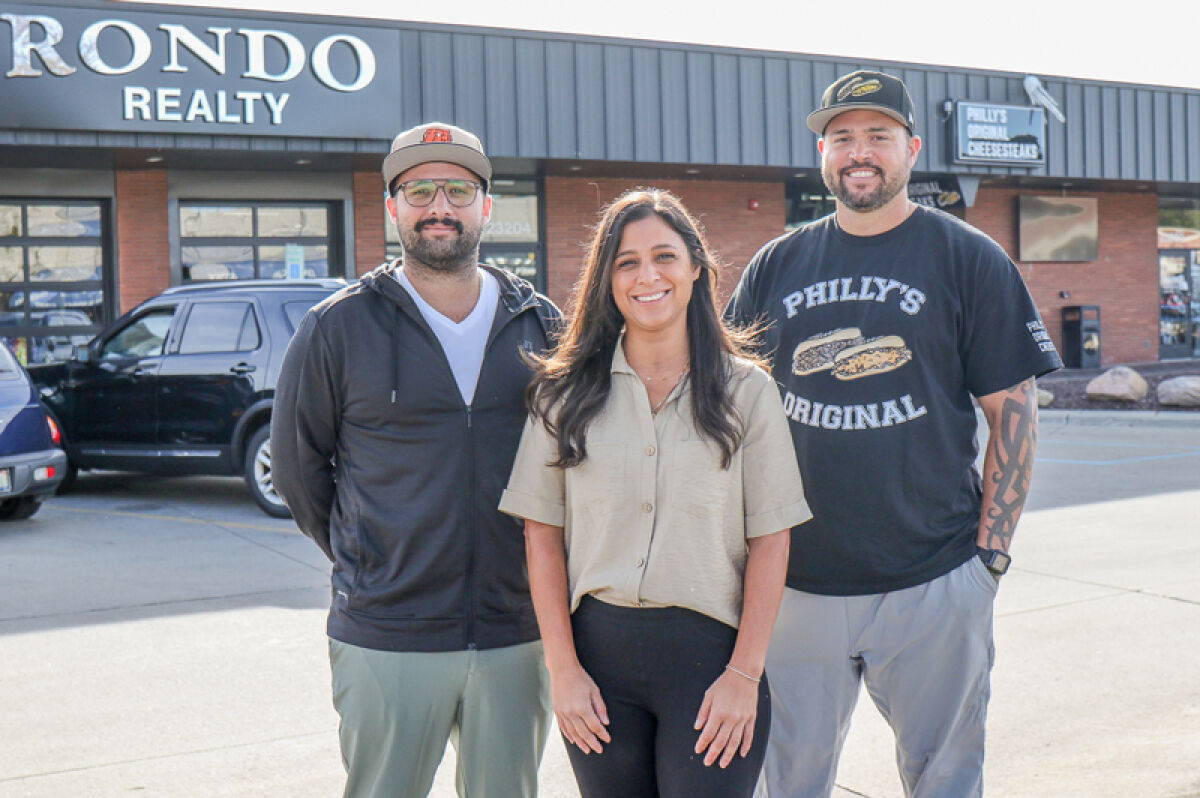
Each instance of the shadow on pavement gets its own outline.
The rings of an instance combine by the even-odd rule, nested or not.
[[[329,563],[314,543],[301,535],[289,519],[273,519],[262,512],[249,496],[240,478],[166,477],[106,472],[81,476],[77,488],[66,495],[51,498],[31,520],[0,524],[0,625],[0,635],[174,615],[260,607],[313,610],[328,608]]]

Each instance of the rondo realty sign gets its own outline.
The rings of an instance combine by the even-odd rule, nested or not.
[[[85,8],[0,6],[0,126],[21,128],[189,133],[212,133],[384,138],[398,125],[400,110],[395,100],[395,80],[398,75],[398,34],[394,31],[285,22],[273,19],[219,18]]]

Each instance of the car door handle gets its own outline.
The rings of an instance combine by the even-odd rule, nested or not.
[[[243,362],[230,367],[229,371],[235,374],[244,374],[256,371],[257,366]]]

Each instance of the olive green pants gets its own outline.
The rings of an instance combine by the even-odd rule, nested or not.
[[[552,717],[541,641],[497,649],[431,653],[378,651],[329,640],[334,705],[341,719],[339,734],[343,761],[347,771],[346,798],[423,798],[428,795],[448,739],[454,744],[458,757],[456,788],[461,798],[533,798],[537,791],[537,772]]]

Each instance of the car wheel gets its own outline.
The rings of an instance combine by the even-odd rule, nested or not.
[[[42,496],[24,496],[5,500],[0,503],[0,521],[6,521],[27,519],[34,515],[40,508],[42,503]]]
[[[64,471],[64,477],[55,490],[56,495],[61,495],[69,492],[74,489],[78,473],[78,467],[69,461]]]
[[[273,487],[269,425],[264,425],[254,432],[247,447],[244,466],[244,478],[253,498],[263,511],[276,518],[291,518],[291,513]]]

